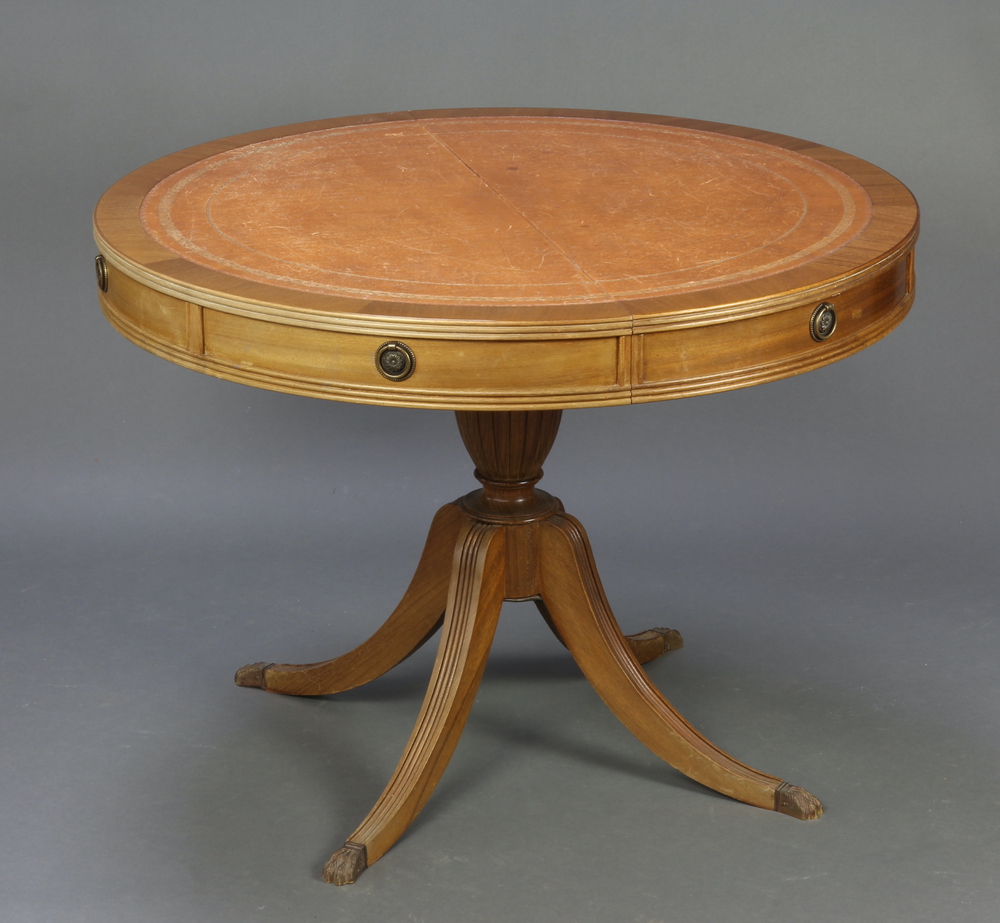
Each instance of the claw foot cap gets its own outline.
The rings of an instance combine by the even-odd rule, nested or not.
[[[263,662],[259,662],[241,667],[235,674],[235,685],[256,688],[265,688],[264,681],[264,674],[267,668],[273,664]]]
[[[364,845],[348,841],[345,846],[335,852],[329,859],[324,867],[323,876],[324,881],[337,885],[352,884],[367,867],[367,851]]]
[[[639,633],[626,636],[629,645],[640,663],[647,663],[659,657],[663,654],[683,647],[683,641],[679,632],[673,629],[665,628],[653,628]]]
[[[775,810],[798,819],[809,820],[815,819],[824,813],[821,802],[813,795],[801,787],[784,783],[775,790]]]
[[[655,628],[654,630],[662,636],[664,643],[664,648],[665,652],[676,650],[682,648],[684,644],[682,637],[679,631],[667,628]]]

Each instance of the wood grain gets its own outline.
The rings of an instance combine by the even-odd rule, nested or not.
[[[364,684],[391,670],[417,650],[432,637],[440,625],[446,608],[454,549],[460,532],[468,520],[454,503],[441,508],[433,520],[425,546],[414,576],[400,603],[381,627],[360,646],[341,656],[322,662],[306,664],[250,664],[236,672],[236,685],[256,687],[272,692],[293,695],[326,695],[342,692]]]
[[[331,883],[348,884],[349,869],[360,871],[359,846],[364,848],[364,866],[370,865],[395,843],[419,812],[437,784],[460,737],[483,672],[503,599],[503,528],[491,524],[470,523],[465,526],[457,542],[454,567],[440,645],[428,691],[414,729],[399,764],[380,799],[343,847],[328,862],[323,876]]]
[[[622,640],[629,648],[638,663],[642,665],[653,661],[669,651],[678,650],[684,646],[683,639],[679,631],[670,628],[658,627],[622,636]],[[532,597],[539,612],[554,635],[563,646],[567,646],[542,596]]]
[[[649,681],[639,665],[681,642],[668,628],[624,638],[606,601],[585,533],[557,499],[536,488],[563,409],[669,399],[741,387],[808,371],[860,351],[896,327],[913,303],[918,207],[903,184],[873,165],[823,145],[753,129],[650,115],[594,111],[505,109],[389,113],[287,126],[200,145],[160,159],[125,176],[102,197],[94,214],[95,239],[108,267],[101,308],[121,334],[160,357],[221,378],[290,393],[366,403],[454,410],[482,487],[439,511],[405,599],[372,638],[344,656],[312,665],[253,663],[239,671],[236,682],[287,694],[322,695],[354,687],[394,667],[444,623],[434,671],[415,730],[381,799],[324,869],[327,881],[351,883],[401,836],[431,794],[459,738],[483,670],[503,599],[533,600],[616,716],[649,748],[689,777],[739,800],[808,820],[823,812],[819,800],[804,790],[738,762],[692,728]],[[391,382],[375,367],[376,350],[388,340],[405,342],[415,358],[412,376]],[[832,337],[814,341],[809,321],[820,303],[832,304],[839,320]]]
[[[646,676],[621,633],[605,597],[584,529],[573,517],[560,513],[541,524],[540,561],[543,600],[557,631],[599,695],[631,732],[656,754],[689,777],[721,793],[753,805],[808,819],[822,814],[822,807],[812,795],[813,810],[803,811],[803,798],[778,793],[791,791],[782,780],[746,766],[711,743],[686,722]]]
[[[474,462],[482,488],[441,509],[435,518],[416,573],[403,600],[384,625],[366,642],[339,659],[304,665],[253,663],[238,670],[236,684],[289,694],[318,695],[339,692],[376,678],[408,656],[433,633],[444,615],[437,657],[421,712],[395,772],[369,815],[324,866],[324,880],[339,885],[352,883],[402,836],[435,789],[460,736],[480,682],[503,600],[534,600],[543,618],[579,664],[589,681],[624,724],[656,754],[695,780],[731,797],[802,819],[817,818],[823,807],[808,791],[739,763],[692,728],[644,675],[640,665],[684,645],[677,631],[660,627],[624,637],[607,603],[585,532],[556,499],[535,487],[557,433],[562,411],[459,412],[457,418],[461,436]]]
[[[95,236],[109,267],[109,292],[100,296],[103,310],[121,333],[157,355],[216,376],[286,392],[357,402],[465,410],[570,408],[666,399],[741,387],[809,370],[859,351],[898,325],[912,302],[912,253],[919,213],[905,186],[875,166],[821,145],[751,129],[629,113],[511,109],[393,113],[290,126],[205,144],[161,159],[126,176],[106,193],[95,211]],[[406,340],[417,355],[416,371],[406,382],[388,383],[374,369],[373,351],[388,338]],[[801,319],[823,301],[834,301],[849,321],[831,340],[816,344]]]

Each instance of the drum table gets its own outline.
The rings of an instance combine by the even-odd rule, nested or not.
[[[479,684],[503,600],[531,600],[615,715],[651,750],[692,779],[740,801],[807,820],[823,812],[813,794],[737,761],[695,731],[649,681],[639,665],[682,643],[677,632],[660,628],[624,637],[607,603],[584,530],[555,497],[535,488],[564,409],[655,401],[733,389],[808,371],[859,351],[895,328],[912,304],[917,205],[903,184],[867,162],[816,144],[766,132],[683,119],[609,112],[510,109],[402,112],[329,120],[255,132],[189,148],[138,169],[111,187],[95,209],[101,308],[122,335],[161,357],[217,377],[294,394],[363,403],[454,410],[481,487],[438,511],[412,582],[398,607],[366,643],[338,658],[315,664],[254,663],[237,671],[237,684],[292,695],[329,695],[367,683],[398,664],[441,628],[440,645],[426,698],[399,765],[375,807],[324,867],[326,881],[348,884],[392,846],[425,804],[456,746]]]

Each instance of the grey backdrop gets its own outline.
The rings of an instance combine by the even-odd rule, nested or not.
[[[1000,211],[999,7],[994,0],[617,0],[361,0],[266,3],[259,0],[4,0],[0,8],[3,287],[0,296],[2,623],[0,918],[20,923],[291,921],[988,921],[1000,905],[998,529],[997,216]],[[98,313],[89,214],[101,192],[123,173],[171,150],[257,127],[395,108],[532,105],[647,111],[753,125],[842,148],[887,168],[912,188],[923,208],[916,307],[898,332],[857,357],[798,378],[690,401],[566,413],[544,484],[588,525],[611,601],[627,631],[664,623],[682,630],[688,645],[649,671],[692,722],[741,759],[817,792],[828,813],[812,825],[744,806],[697,787],[651,757],[607,712],[533,613],[509,604],[468,730],[438,791],[406,838],[352,887],[335,889],[318,880],[322,861],[357,824],[387,780],[417,711],[432,652],[423,652],[380,683],[334,699],[290,699],[233,687],[230,674],[248,660],[321,660],[361,640],[391,607],[407,582],[433,509],[475,485],[450,413],[348,406],[258,391],[177,368],[126,343]]]

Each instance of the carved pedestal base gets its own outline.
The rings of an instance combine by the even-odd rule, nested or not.
[[[649,681],[640,665],[683,645],[676,630],[658,628],[623,637],[606,600],[584,529],[554,497],[534,488],[558,428],[561,411],[458,413],[459,427],[483,487],[437,512],[414,578],[397,609],[369,640],[345,655],[322,663],[300,665],[257,663],[243,667],[236,675],[237,684],[290,695],[325,695],[353,688],[380,676],[412,654],[441,627],[440,645],[424,703],[397,769],[370,814],[326,864],[324,879],[335,884],[351,883],[397,841],[430,797],[458,742],[484,670],[503,600],[532,600],[608,706],[631,731],[657,755],[694,780],[741,801],[807,820],[822,814],[821,802],[804,790],[738,762],[695,731]]]

